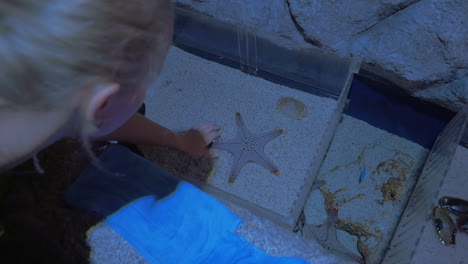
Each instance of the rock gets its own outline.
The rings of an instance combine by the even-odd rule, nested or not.
[[[308,38],[313,40],[321,46],[334,48],[368,30],[373,27],[381,21],[418,0],[399,0],[389,1],[382,0],[378,1],[372,0],[348,1],[328,1],[306,0],[287,0],[291,9],[291,13],[299,28],[303,29],[303,33]]]
[[[425,100],[434,102],[446,108],[455,112],[462,108],[464,104],[468,104],[468,78],[464,78],[444,85],[436,86],[423,90],[419,91],[414,94],[415,96]]]
[[[458,9],[454,6],[447,10],[435,7],[436,3],[428,0],[418,2],[378,23],[372,28],[350,40],[348,46],[341,44],[342,49],[348,49],[350,53],[362,56],[369,65],[377,64],[383,69],[380,75],[387,75],[397,84],[408,90],[412,93],[418,90],[456,80],[468,75],[468,55],[464,52],[468,47],[468,27],[464,27],[456,21],[466,20],[466,13],[468,13],[468,1],[464,8]],[[374,72],[379,75],[379,70]],[[440,4],[444,1],[440,1],[436,4]]]
[[[468,76],[468,17],[468,1],[460,0],[382,0],[378,1],[368,0],[355,2],[351,5],[349,1],[329,1],[289,0],[291,12],[296,22],[303,29],[307,39],[313,39],[313,43],[319,43],[324,48],[341,53],[356,55],[363,57],[363,69],[389,80],[416,96],[437,103],[454,111],[458,110],[465,103],[468,96],[467,90],[455,80]]]
[[[394,83],[415,96],[437,103],[454,111],[458,110],[467,100],[468,94],[465,79],[468,75],[468,1],[464,0],[368,0],[354,1],[282,0],[262,1],[200,0],[175,0],[178,4],[227,22],[253,29],[260,35],[288,48],[303,49],[312,45],[343,54],[363,57],[362,69],[377,76],[382,77]]]
[[[242,26],[254,31],[261,36],[279,43],[280,45],[293,48],[306,48],[310,45],[305,43],[302,36],[297,30],[291,18],[287,3],[283,0],[256,1],[242,0],[233,1],[229,0],[175,0],[176,5],[187,9],[213,17],[221,21],[236,25]]]

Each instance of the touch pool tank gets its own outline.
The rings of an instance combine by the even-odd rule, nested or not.
[[[225,164],[217,168],[212,178],[207,182],[194,181],[193,183],[222,200],[235,203],[277,223],[292,229],[299,219],[310,191],[319,186],[316,176],[329,148],[345,107],[352,78],[359,70],[361,60],[357,58],[343,57],[314,48],[298,51],[282,48],[259,36],[254,31],[222,23],[213,19],[181,9],[176,9],[177,16],[174,43],[179,49],[195,54],[210,61],[226,65],[255,77],[259,77],[272,83],[272,88],[262,89],[265,85],[252,79],[220,80],[215,77],[219,74],[232,76],[238,73],[220,71],[209,62],[202,65],[198,76],[213,76],[206,85],[223,86],[223,82],[231,82],[235,84],[226,91],[208,92],[202,89],[196,93],[205,93],[204,98],[184,91],[170,99],[183,103],[188,98],[199,107],[218,104],[217,109],[225,108],[230,110],[221,114],[223,125],[234,128],[236,111],[241,111],[247,126],[258,132],[275,128],[290,130],[291,124],[298,123],[296,131],[302,131],[302,136],[316,137],[320,139],[311,143],[310,152],[303,156],[306,160],[298,170],[283,168],[298,161],[293,155],[285,163],[280,163],[280,172],[291,175],[291,180],[271,185],[266,184],[273,176],[267,170],[246,168],[233,185],[229,187],[226,175],[232,164]],[[416,251],[424,230],[429,220],[432,209],[438,198],[439,189],[453,158],[456,149],[462,140],[468,141],[467,123],[468,117],[468,107],[464,107],[439,136],[430,153],[402,212],[396,228],[392,232],[387,249],[383,251],[381,258],[374,259],[371,263],[410,263]],[[260,116],[277,107],[276,102],[290,98],[294,101],[306,94],[326,98],[330,102],[327,107],[311,110],[317,112],[325,112],[326,116],[321,116],[319,122],[309,125],[320,127],[317,133],[295,119],[278,123],[286,127],[275,127],[268,125],[289,116],[294,116],[295,107],[279,107],[291,112],[282,117]],[[282,149],[288,149],[294,139],[280,136],[282,143],[271,142],[272,146]],[[276,156],[275,151],[266,149],[266,153],[273,161],[278,162],[280,156],[288,152]],[[162,76],[162,81],[170,90],[176,83]],[[316,102],[312,98],[303,105],[310,108]],[[227,139],[234,137],[235,130],[228,128],[228,133]],[[170,105],[164,105],[166,98],[162,97],[161,102],[155,102],[170,109]],[[219,117],[208,112],[202,112],[206,116],[215,119]],[[179,61],[176,68],[180,68],[190,61]],[[175,50],[169,56],[179,57],[180,50]],[[173,124],[184,123],[179,120],[167,120]],[[189,121],[195,118],[189,115],[197,109],[186,114]],[[259,124],[260,117],[267,120],[266,124]],[[262,180],[246,180],[253,176]],[[246,96],[238,95],[242,91]],[[258,116],[252,119],[252,113]],[[224,98],[219,103],[217,98]]]

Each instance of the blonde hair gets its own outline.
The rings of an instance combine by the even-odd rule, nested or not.
[[[172,8],[170,0],[13,0],[0,2],[0,108],[44,110],[59,109],[67,105],[66,97],[72,96],[76,89],[100,79],[118,82],[123,90],[152,75],[157,75],[164,60],[171,37]]]
[[[93,84],[99,81],[119,83],[122,90],[129,90],[144,81],[159,74],[171,40],[173,13],[171,0],[10,0],[0,1],[0,110],[22,110],[45,111],[65,109],[69,106],[71,98],[77,94],[77,89]],[[90,150],[89,136],[96,127],[81,116],[81,138],[88,152],[95,161],[94,155]]]

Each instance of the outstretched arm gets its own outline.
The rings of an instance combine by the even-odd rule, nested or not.
[[[174,132],[158,124],[138,113],[137,113],[119,128],[107,136],[100,138],[102,140],[115,140],[135,144],[147,144],[160,145],[175,148],[197,157],[215,157],[214,153],[210,152],[207,147],[214,139],[218,137],[220,128],[214,124],[203,124],[185,132],[179,133]]]

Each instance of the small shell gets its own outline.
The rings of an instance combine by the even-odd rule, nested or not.
[[[457,222],[457,226],[459,231],[463,233],[468,235],[468,217],[459,217],[456,222]]]
[[[448,209],[452,213],[459,216],[468,216],[468,201],[457,198],[445,196],[439,199],[439,204],[440,206]]]
[[[450,219],[449,210],[445,208],[437,206],[433,210],[433,221],[437,232],[441,241],[445,245],[455,245],[456,241],[455,235],[457,230],[455,224],[451,218]]]
[[[281,97],[277,102],[277,111],[281,113],[287,117],[292,119],[299,120],[308,115],[307,107],[305,104],[300,101],[290,97]]]

